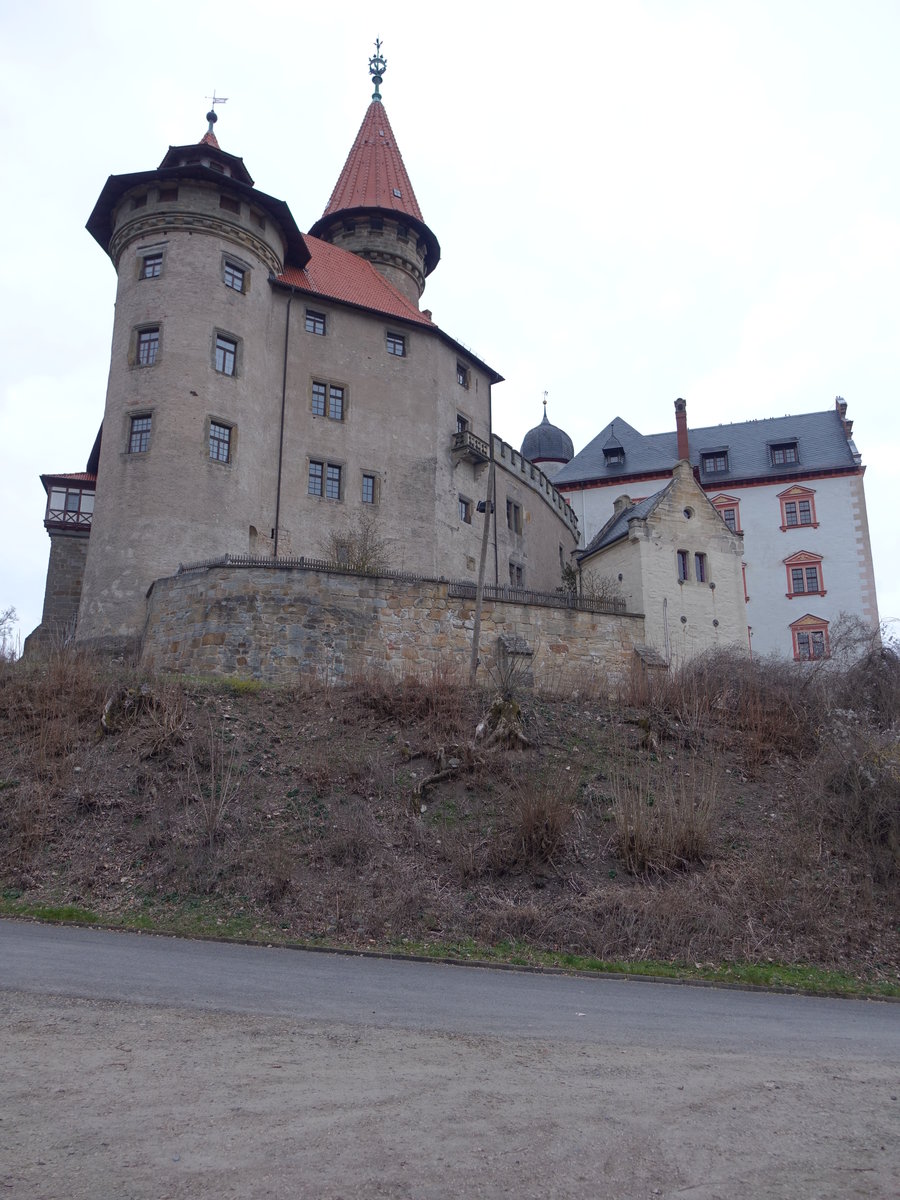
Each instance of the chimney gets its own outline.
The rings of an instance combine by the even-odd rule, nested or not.
[[[686,401],[682,398],[678,398],[675,403],[677,441],[677,454],[679,460],[689,460],[690,455],[686,411]]]
[[[847,403],[841,396],[835,396],[835,407],[843,426],[845,435],[849,440],[852,434],[853,421],[846,419]]]

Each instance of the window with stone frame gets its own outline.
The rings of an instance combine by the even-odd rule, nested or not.
[[[386,346],[388,354],[397,357],[406,357],[406,340],[405,336],[397,333],[389,332],[386,335]]]
[[[158,358],[160,342],[160,328],[156,326],[138,330],[136,341],[136,361],[138,366],[145,367],[154,365]]]
[[[377,502],[377,476],[372,473],[363,472],[362,477],[362,482],[361,495],[362,503],[369,505],[375,505]]]
[[[237,372],[237,357],[238,345],[236,340],[222,334],[217,334],[215,341],[215,351],[214,362],[216,371],[228,376],[235,376]]]
[[[244,293],[247,273],[244,267],[229,259],[225,259],[223,265],[223,279],[226,287],[240,293]]]
[[[209,431],[209,456],[214,462],[227,463],[231,462],[233,435],[233,426],[219,422],[211,421]]]
[[[458,499],[459,520],[463,523],[468,524],[472,524],[473,516],[473,508],[472,501],[464,496],[460,495]]]
[[[676,564],[677,578],[679,583],[684,583],[690,578],[689,571],[689,563],[690,559],[689,552],[683,549],[676,550]]]
[[[152,415],[144,413],[131,415],[129,422],[129,434],[127,448],[127,454],[145,454],[149,449],[152,421]]]
[[[142,257],[141,268],[141,279],[157,278],[161,275],[163,263],[163,254],[161,251],[146,254]]]
[[[729,495],[721,494],[711,498],[711,502],[730,530],[735,533],[742,533],[739,498]]]
[[[522,508],[520,504],[508,498],[506,504],[507,525],[510,530],[517,535],[521,535],[523,527],[522,520]]]
[[[311,411],[314,416],[327,416],[330,420],[341,421],[345,420],[345,389],[343,385],[339,385],[319,380],[313,380],[312,385]]]
[[[332,500],[340,500],[342,495],[342,488],[343,470],[341,465],[315,460],[309,460],[308,471],[308,494],[314,496]]]
[[[810,552],[802,551],[784,560],[787,574],[787,594],[788,598],[813,594],[824,596],[825,592],[822,564],[822,556],[813,554]]]
[[[707,557],[705,553],[697,552],[694,555],[694,577],[697,583],[705,583],[709,582]]]
[[[457,360],[456,373],[457,383],[462,387],[468,389],[469,385],[469,371],[465,364]]]
[[[781,529],[784,533],[790,529],[808,527],[817,528],[819,524],[816,517],[815,502],[815,490],[806,487],[795,485],[778,495],[781,513]]]
[[[830,654],[829,633],[829,622],[809,613],[790,626],[794,659],[798,661],[812,661],[828,658]]]

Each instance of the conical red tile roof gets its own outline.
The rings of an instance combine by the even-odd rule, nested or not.
[[[367,111],[323,216],[358,208],[377,208],[396,211],[424,223],[423,218],[384,107],[380,101],[372,101]]]

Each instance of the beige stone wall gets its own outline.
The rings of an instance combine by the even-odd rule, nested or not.
[[[741,570],[743,539],[730,531],[694,479],[688,463],[675,468],[673,485],[649,517],[631,522],[627,537],[582,562],[582,569],[618,579],[628,608],[645,613],[647,644],[676,666],[707,650],[722,647],[747,650],[747,621]],[[688,552],[689,576],[679,583],[676,554],[680,548]],[[696,553],[705,555],[705,581],[697,580]]]
[[[277,517],[279,554],[322,557],[332,535],[352,534],[362,519],[372,519],[391,569],[430,576],[476,580],[483,524],[475,505],[486,496],[488,465],[452,452],[459,417],[479,439],[489,440],[491,374],[438,331],[274,286],[269,275],[279,264],[281,237],[270,218],[259,227],[251,203],[242,198],[240,214],[219,207],[220,194],[233,198],[227,184],[180,182],[177,201],[161,203],[153,182],[124,196],[116,212],[111,252],[118,268],[118,289],[95,511],[76,635],[80,641],[114,644],[140,635],[149,584],[186,563],[232,554],[272,553]],[[497,518],[491,521],[487,580],[507,584],[511,559],[522,566],[524,587],[552,590],[560,584],[559,559],[576,545],[573,515],[542,474],[498,439]],[[340,469],[341,489],[338,498],[309,495],[310,461]],[[313,413],[313,383],[343,388],[343,419]],[[215,370],[215,340],[220,332],[238,343],[237,368],[233,376]],[[231,460],[225,463],[209,458],[210,421],[232,428]],[[148,367],[136,362],[137,331],[153,326],[161,331],[157,360]],[[131,420],[149,416],[152,426],[147,453],[128,453]],[[224,285],[225,258],[245,268],[243,292]],[[148,252],[164,254],[159,278],[142,278],[141,263]],[[508,495],[523,508],[521,535],[505,525]],[[306,309],[325,315],[326,335],[306,331]],[[375,505],[363,503],[363,475],[376,478]],[[403,335],[406,354],[388,353],[388,333]],[[461,501],[468,502],[471,521],[461,518]]]
[[[26,639],[26,654],[38,647],[65,639],[74,632],[83,582],[83,577],[88,546],[88,538],[86,534],[55,531],[50,534],[50,550],[41,623]]]
[[[452,598],[446,581],[383,578],[307,570],[215,567],[156,581],[150,596],[142,659],[147,668],[193,673],[211,673],[288,683],[311,671],[332,682],[370,668],[386,669],[398,675],[446,664],[467,671],[473,630],[474,600]],[[644,622],[640,616],[617,615],[485,600],[481,636],[482,659],[492,658],[500,634],[523,637],[534,653],[534,677],[549,684],[577,686],[591,680],[615,683],[625,678],[632,665],[635,646],[644,643]]]

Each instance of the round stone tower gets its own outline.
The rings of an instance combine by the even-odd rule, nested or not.
[[[532,429],[526,434],[521,446],[522,455],[541,468],[547,476],[552,478],[560,469],[574,457],[574,448],[571,438],[561,429],[551,424],[548,419],[546,410],[547,402],[545,392],[543,418],[540,424]]]
[[[289,265],[303,266],[310,257],[286,204],[257,191],[242,159],[221,151],[214,132],[214,110],[200,143],[170,148],[156,170],[109,177],[86,228],[110,256],[118,276],[109,380],[102,429],[96,498],[76,638],[113,647],[127,643],[142,631],[147,589],[154,579],[175,572],[181,560],[201,559],[252,546],[253,531],[268,534],[274,522],[280,393],[280,355],[270,351],[284,331],[272,327],[269,277]]]
[[[380,52],[380,40],[368,68],[376,86],[371,102],[323,216],[310,229],[310,234],[348,250],[370,261],[381,274],[417,307],[428,276],[440,259],[440,249],[437,239],[424,221],[382,101],[380,87],[387,64]]]

